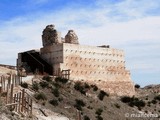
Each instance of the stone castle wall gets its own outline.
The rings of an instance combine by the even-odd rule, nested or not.
[[[65,37],[66,38],[62,38],[60,33],[56,30],[54,25],[49,25],[43,30],[42,39],[43,46],[40,50],[40,56],[48,63],[53,66],[53,75],[59,75],[60,71],[70,69],[70,79],[75,81],[78,80],[86,82],[93,84],[95,84],[100,88],[104,90],[109,92],[110,94],[125,95],[130,95],[130,96],[135,94],[134,85],[130,77],[130,71],[125,69],[125,65],[124,52],[125,51],[112,48],[109,48],[109,46],[95,46],[79,45],[78,37],[75,33],[74,30],[69,30]],[[21,62],[20,58],[19,59]]]
[[[119,95],[126,94],[128,95],[130,93],[132,96],[134,93],[134,86],[131,80],[129,70],[126,70],[125,65],[124,55],[124,51],[112,48],[107,48],[92,46],[80,45],[65,43],[61,43],[63,44],[55,44],[41,48],[41,54],[44,59],[51,64],[53,64],[53,67],[55,75],[58,74],[59,71],[64,70],[70,69],[72,71],[71,72],[70,76],[71,80],[80,80],[86,82],[86,81],[92,84],[97,84],[101,88],[106,91],[109,91],[109,93],[115,94],[115,93]]]

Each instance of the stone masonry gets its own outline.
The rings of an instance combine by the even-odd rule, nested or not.
[[[54,75],[58,75],[59,71],[70,69],[71,70],[70,75],[70,79],[73,80],[78,80],[98,85],[100,88],[112,94],[123,95],[134,95],[134,85],[130,77],[130,71],[125,69],[124,51],[122,50],[115,49],[108,46],[93,46],[79,45],[78,38],[74,31],[73,30],[69,30],[69,31],[65,37],[65,41],[63,43],[59,41],[59,44],[51,44],[40,49],[42,58],[46,60],[49,63],[53,65],[54,73]]]
[[[78,37],[77,36],[73,30],[69,30],[64,40],[61,38],[60,33],[54,27],[54,25],[49,25],[44,29],[42,37],[43,46],[40,50],[40,54],[43,59],[53,66],[53,75],[58,75],[62,70],[66,70],[70,69],[70,79],[76,81],[80,81],[87,82],[91,84],[95,84],[100,88],[114,95],[127,95],[131,96],[135,94],[134,84],[131,79],[130,75],[130,71],[125,69],[124,51],[122,50],[115,49],[108,46],[102,45],[104,46],[95,46],[79,45]]]

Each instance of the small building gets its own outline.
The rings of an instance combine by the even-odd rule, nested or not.
[[[77,80],[87,82],[91,84],[95,84],[104,90],[111,94],[124,95],[134,95],[135,92],[133,83],[130,76],[130,71],[125,69],[124,51],[112,48],[111,49],[109,45],[95,46],[79,45],[78,37],[73,30],[69,30],[65,38],[61,38],[61,34],[54,27],[54,25],[48,25],[43,31],[42,39],[43,47],[38,51],[33,50],[24,52],[18,54],[18,58],[17,63],[18,67],[23,67],[29,72],[33,72],[37,70],[42,74],[45,72],[51,74],[55,76],[59,76],[63,70],[70,70],[70,80]]]

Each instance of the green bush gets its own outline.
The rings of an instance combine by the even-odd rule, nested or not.
[[[140,88],[140,85],[139,84],[135,84],[135,88],[138,88],[136,89]]]
[[[58,98],[59,103],[60,102],[63,101],[63,100],[62,96],[61,98]]]
[[[93,89],[93,91],[97,91],[98,89],[99,88],[95,85],[91,85],[91,86]]]
[[[54,88],[56,89],[52,89],[52,93],[53,93],[55,97],[59,97],[59,93],[58,88]]]
[[[101,100],[103,100],[105,96],[109,96],[109,94],[108,94],[102,90],[101,90],[99,94],[98,93],[98,98]]]
[[[44,75],[42,79],[48,81],[46,82],[51,82],[52,81],[52,77],[51,77],[48,75],[45,76]]]
[[[155,99],[151,101],[152,104],[156,104],[157,102]]]
[[[121,96],[121,101],[125,103],[127,103],[131,102],[131,98],[128,96],[123,96],[122,98]]]
[[[58,82],[65,84],[68,82],[68,79],[59,77],[57,77],[56,76],[55,81]]]
[[[160,95],[158,95],[154,97],[154,100],[159,100],[160,102]]]
[[[120,106],[117,102],[116,104],[114,104],[116,108],[120,108]]]
[[[39,83],[42,88],[45,88],[49,86],[49,84],[47,82],[43,81]]]
[[[73,106],[79,110],[82,110],[82,106],[83,108],[86,104],[81,100],[77,99],[75,100],[76,102],[77,103]]]
[[[20,85],[24,88],[28,88],[28,83],[24,82]]]
[[[127,103],[128,103],[128,105],[132,107],[137,106],[140,110],[140,108],[145,106],[146,103],[142,100],[137,99],[139,98],[133,97],[132,98],[127,96],[123,96],[121,99],[122,102]]]
[[[52,85],[56,87],[54,88],[60,88],[62,86],[60,84],[56,82],[52,82]]]
[[[97,120],[102,120],[104,119],[100,116],[96,116]]]
[[[145,106],[145,102],[142,100],[134,100],[129,103],[129,104],[131,107],[136,106],[139,108],[144,107]]]
[[[80,105],[76,104],[75,103],[74,107],[79,110],[82,111],[82,107]]]
[[[54,106],[58,106],[58,101],[54,99],[53,99],[48,102]]]
[[[34,97],[38,100],[47,100],[47,99],[46,95],[42,92],[40,93],[38,93],[34,94]]]
[[[37,91],[39,90],[39,86],[37,82],[35,82],[32,84],[32,88]]]
[[[83,101],[83,100],[78,99],[74,100],[77,102],[75,103],[83,107],[86,105]]]
[[[76,82],[74,86],[75,89],[83,94],[86,94],[86,90],[84,86],[81,82]]]
[[[76,90],[80,90],[82,85],[81,84],[83,83],[79,82],[76,82],[74,86],[74,87]]]
[[[85,120],[90,120],[90,118],[86,115],[82,118]]]
[[[99,108],[97,109],[95,115],[96,113],[99,117],[102,113],[103,111],[103,109]]]
[[[84,88],[89,89],[90,89],[90,87],[88,83],[84,83]]]

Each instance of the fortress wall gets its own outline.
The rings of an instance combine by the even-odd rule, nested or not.
[[[63,45],[61,44],[54,44],[52,45],[43,47],[42,49],[41,47],[41,57],[48,62],[48,63],[53,64],[63,63]]]
[[[130,81],[130,72],[125,69],[124,52],[121,50],[119,50],[111,48],[105,48],[90,46],[81,45],[67,44],[66,43],[62,45],[64,45],[63,52],[64,61],[62,67],[64,69],[71,69],[71,77],[72,79],[81,80],[94,80],[113,81]]]
[[[82,45],[78,45],[66,43],[62,43],[64,44],[54,44],[51,46],[46,46],[43,48],[41,48],[41,53],[42,57],[52,64],[53,64],[54,74],[57,75],[59,71],[64,70],[70,69],[71,70],[70,79],[73,80],[78,80],[86,82],[86,81],[90,83],[91,84],[95,84],[100,88],[110,93],[110,94],[123,95],[130,95],[130,96],[134,95],[134,85],[130,77],[130,71],[125,68],[124,52],[125,51],[111,48],[106,48]]]
[[[96,47],[96,46],[79,45],[78,38],[79,37],[75,34],[74,30],[69,30],[67,34],[64,39],[63,39],[60,34],[61,33],[56,30],[54,25],[47,25],[43,32],[42,36],[43,48],[40,49],[40,57],[42,58],[51,65],[53,66],[53,70],[54,74],[53,75],[59,76],[60,71],[70,69],[71,73],[70,74],[70,79],[73,80],[78,80],[91,83],[91,84],[95,84],[100,88],[104,90],[109,92],[110,94],[125,95],[134,95],[135,90],[134,89],[134,85],[130,77],[130,71],[125,69],[125,60],[124,51],[119,49],[109,48],[109,46],[104,46],[106,45]],[[17,64],[21,66],[21,56],[19,55],[18,57]]]
[[[134,84],[132,81],[87,81],[91,84],[96,84],[98,87],[107,92],[111,95],[115,95],[122,96],[124,95],[131,96],[135,95],[135,91]]]

